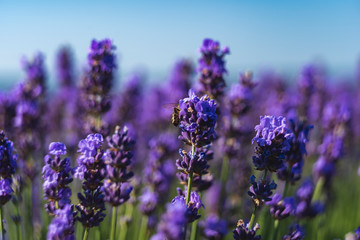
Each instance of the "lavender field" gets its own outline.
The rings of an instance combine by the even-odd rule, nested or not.
[[[49,90],[44,56],[40,53],[20,61],[25,78],[9,91],[2,91],[0,101],[0,176],[0,223],[1,239],[149,239],[153,240],[208,239],[233,239],[237,240],[268,239],[298,240],[303,239],[360,239],[360,194],[359,157],[360,123],[357,118],[360,114],[358,104],[360,100],[360,72],[347,82],[328,82],[329,75],[322,66],[314,64],[304,65],[298,72],[296,79],[288,79],[272,72],[240,72],[237,82],[227,82],[227,57],[231,52],[231,46],[225,47],[215,40],[207,38],[200,42],[198,60],[180,59],[174,65],[167,79],[160,84],[148,84],[141,73],[135,73],[126,79],[121,79],[124,83],[120,89],[113,88],[120,79],[113,74],[120,66],[116,56],[120,50],[113,39],[89,40],[87,64],[80,76],[75,75],[72,47],[61,47],[57,53],[56,70],[57,81],[55,90]]]

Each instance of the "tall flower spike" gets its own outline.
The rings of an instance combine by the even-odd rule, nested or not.
[[[167,205],[166,212],[162,215],[161,220],[158,226],[157,234],[151,237],[151,240],[161,240],[165,239],[172,240],[176,240],[183,239],[185,234],[183,230],[188,221],[186,213],[187,209],[186,204],[180,201],[177,201]]]
[[[277,185],[273,182],[275,181],[269,182],[269,180],[261,180],[257,182],[254,180],[256,180],[254,175],[253,174],[250,178],[250,180],[252,185],[248,191],[248,195],[252,198],[254,203],[256,206],[260,206],[264,203],[270,201],[271,201],[272,190],[276,189]]]
[[[189,223],[190,223],[200,218],[202,216],[198,214],[199,209],[202,207],[204,208],[204,205],[203,205],[199,196],[196,192],[191,192],[190,195],[190,199],[188,204],[186,205],[186,200],[183,192],[179,189],[178,188],[179,196],[175,197],[172,201],[173,204],[179,202],[187,207],[186,215],[188,222]]]
[[[125,127],[121,130],[119,126],[116,126],[115,133],[111,136],[107,137],[107,140],[109,147],[106,151],[104,158],[106,166],[105,181],[103,190],[105,195],[105,201],[116,207],[124,203],[130,198],[130,194],[133,188],[127,183],[133,175],[133,172],[127,170],[131,163],[131,159],[133,156],[132,149],[135,143],[135,141],[128,134],[128,129],[129,128]]]
[[[91,228],[100,224],[103,220],[105,216],[105,210],[104,195],[102,189],[102,185],[103,175],[102,170],[105,169],[105,164],[103,158],[104,152],[101,147],[103,142],[103,136],[100,134],[91,134],[79,142],[79,151],[81,154],[77,160],[78,164],[74,175],[76,178],[83,179],[82,189],[84,190],[84,194],[78,193],[78,197],[80,202],[76,207],[80,214],[76,219],[86,228]]]
[[[17,161],[17,156],[14,152],[14,147],[13,142],[7,139],[3,131],[0,131],[0,178],[1,176],[0,185],[0,203],[1,205],[5,205],[11,198],[14,191],[13,190],[11,186],[12,182],[12,177],[16,170],[17,166],[16,159]]]
[[[103,129],[104,125],[101,121],[102,115],[110,110],[111,105],[109,97],[109,93],[113,84],[113,73],[116,68],[116,60],[113,50],[114,52],[115,47],[110,39],[106,39],[99,41],[93,40],[91,44],[88,56],[88,62],[89,68],[82,81],[82,89],[85,109],[87,113],[87,123],[91,125],[85,127],[94,133],[94,130],[99,131]]]
[[[57,142],[52,142],[49,146],[49,154],[45,156],[44,160],[45,164],[42,170],[43,177],[44,183],[43,182],[44,197],[47,202],[45,206],[46,211],[52,214],[55,214],[56,209],[61,208],[66,205],[70,203],[70,197],[72,193],[68,185],[73,181],[71,174],[72,169],[70,166],[70,159],[68,158],[61,159],[61,155],[66,155],[66,147],[63,143]],[[53,154],[54,158],[51,157]]]
[[[225,67],[225,61],[224,59],[225,55],[229,54],[228,46],[221,50],[219,42],[215,41],[211,39],[204,39],[203,44],[200,49],[201,55],[199,62],[198,72],[200,73],[199,81],[201,85],[200,91],[201,93],[210,95],[212,98],[217,99],[223,95],[225,86],[226,86],[223,76],[227,71]]]
[[[179,106],[180,110],[179,115],[181,134],[178,138],[183,141],[189,145],[194,145],[197,147],[202,147],[209,144],[216,138],[215,127],[216,122],[217,118],[216,109],[217,104],[206,95],[200,98],[199,98],[192,89],[189,92],[189,97],[179,100]]]
[[[57,209],[55,212],[55,217],[51,222],[48,228],[47,239],[50,240],[75,240],[75,234],[74,236],[75,231],[74,226],[74,217],[73,206],[66,204],[61,209]]]
[[[258,145],[255,150],[257,156],[253,156],[253,162],[257,170],[268,170],[274,172],[283,167],[283,161],[285,158],[286,154],[290,149],[290,144],[291,134],[288,129],[286,124],[286,120],[284,117],[264,116],[260,116],[260,124],[255,127],[256,135],[253,139],[252,143],[256,142]]]

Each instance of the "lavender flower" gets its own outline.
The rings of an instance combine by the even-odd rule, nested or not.
[[[203,44],[200,49],[202,56],[199,60],[199,64],[198,71],[200,74],[199,81],[201,85],[200,92],[210,95],[212,98],[216,99],[223,95],[224,89],[226,85],[223,76],[227,71],[225,67],[225,63],[224,59],[225,55],[229,54],[229,50],[226,46],[222,51],[220,48],[220,43],[210,39],[204,39]]]
[[[186,206],[187,206],[186,216],[187,218],[188,223],[190,223],[200,218],[202,216],[198,214],[199,209],[202,207],[204,208],[204,205],[203,205],[199,196],[196,192],[191,192],[190,195],[190,199],[188,204],[186,204],[186,201],[184,193],[179,189],[178,190],[179,195],[175,197],[172,201],[173,205],[175,203],[180,203]]]
[[[121,132],[120,126],[117,126],[114,133],[111,137],[107,137],[107,141],[109,146],[104,157],[106,166],[106,177],[103,190],[105,195],[105,201],[110,203],[113,206],[118,206],[124,203],[130,198],[130,194],[133,188],[127,183],[133,175],[133,172],[128,172],[128,168],[131,163],[131,158],[133,157],[133,153],[131,151],[135,143],[135,142],[128,134],[128,128],[124,127]]]
[[[7,139],[3,131],[0,131],[0,178],[1,176],[0,185],[0,203],[2,206],[6,204],[12,197],[13,192],[14,192],[11,186],[12,182],[12,177],[16,170],[17,166],[16,159],[17,161],[17,156],[14,152],[14,147],[13,142]]]
[[[74,240],[75,238],[74,231],[75,233],[74,224],[74,219],[73,206],[66,204],[61,208],[56,210],[55,212],[55,216],[56,216],[51,222],[48,228],[47,239],[50,240]]]
[[[206,239],[213,240],[219,240],[223,238],[227,233],[228,231],[227,226],[227,222],[224,220],[220,219],[215,215],[210,215],[209,218],[208,216],[204,222],[202,222],[203,229],[204,228],[203,232],[206,238]]]
[[[260,124],[255,127],[256,135],[253,139],[252,143],[256,142],[258,145],[255,149],[257,156],[253,156],[253,162],[257,170],[268,170],[274,172],[283,167],[283,161],[285,158],[286,154],[290,149],[290,144],[291,134],[288,129],[286,124],[286,120],[284,117],[264,116],[260,116]]]
[[[300,226],[296,224],[296,225],[291,226],[289,230],[289,234],[282,237],[284,238],[281,239],[286,240],[300,240],[304,239],[305,235],[303,230]]]
[[[234,231],[233,229],[233,239],[236,240],[260,240],[261,238],[261,236],[260,235],[256,236],[256,232],[260,229],[260,227],[257,223],[252,229],[250,227],[249,229],[249,224],[244,222],[241,218],[237,223],[237,227]]]
[[[52,214],[55,214],[56,209],[70,203],[71,190],[68,186],[73,180],[71,174],[70,159],[68,158],[61,159],[61,155],[66,155],[66,146],[62,143],[58,142],[54,142],[49,145],[49,154],[45,156],[44,160],[45,164],[42,171],[44,181],[43,185],[44,193],[44,197],[48,202],[45,206],[46,211]],[[54,155],[54,158],[53,158],[49,155]]]
[[[194,145],[197,147],[201,147],[207,145],[216,138],[215,128],[214,130],[217,118],[216,109],[216,104],[214,100],[212,100],[206,95],[200,98],[196,96],[195,92],[193,90],[189,90],[189,97],[179,100],[179,106],[180,110],[179,115],[181,134],[178,138],[183,141],[189,145]]]
[[[58,79],[59,77],[61,87],[72,87],[74,86],[73,65],[72,53],[69,47],[63,47],[58,51],[57,56],[57,61]]]
[[[324,211],[324,206],[319,202],[312,202],[313,195],[314,191],[314,187],[312,181],[308,179],[308,180],[304,181],[302,185],[299,188],[296,193],[295,202],[296,208],[294,213],[297,219],[306,218],[312,218],[321,213]]]
[[[266,204],[270,206],[270,212],[271,216],[275,219],[280,220],[284,219],[293,214],[295,210],[295,203],[293,198],[291,197],[282,199],[282,196],[279,194],[274,194],[271,201],[267,202]]]
[[[253,174],[250,178],[250,180],[252,185],[248,191],[248,195],[252,198],[254,203],[256,206],[260,206],[264,203],[270,201],[271,201],[272,190],[276,189],[277,185],[273,182],[275,181],[270,182],[267,179],[258,181],[258,182],[255,181],[255,177]]]
[[[290,140],[290,149],[287,153],[285,157],[284,166],[278,170],[277,175],[279,179],[285,181],[289,181],[293,184],[301,178],[302,169],[304,162],[304,155],[307,154],[306,149],[306,144],[309,140],[308,139],[309,132],[314,127],[305,123],[307,122],[301,122],[298,120],[290,119],[290,123],[291,129],[292,134]]]
[[[178,240],[184,238],[184,233],[183,229],[188,222],[187,215],[187,208],[185,202],[181,201],[176,201],[167,205],[166,212],[162,216],[160,224],[158,225],[157,234],[151,237],[151,240],[161,240],[165,239],[172,240]]]
[[[78,164],[74,176],[79,179],[84,179],[82,186],[85,194],[78,193],[78,197],[80,202],[76,207],[80,214],[81,215],[75,218],[86,228],[97,226],[102,222],[105,216],[104,210],[105,212],[104,194],[102,188],[103,175],[102,170],[106,167],[103,158],[104,152],[101,147],[103,140],[102,134],[89,134],[86,139],[80,140],[78,152],[82,153],[77,160]]]
[[[110,39],[105,39],[100,41],[93,40],[91,44],[88,56],[88,62],[89,68],[82,81],[82,86],[84,105],[88,116],[87,123],[90,123],[87,130],[96,131],[105,130],[101,128],[105,127],[101,121],[101,117],[104,113],[108,112],[111,106],[109,98],[109,92],[113,84],[113,72],[116,67],[116,60],[113,51],[115,47]]]

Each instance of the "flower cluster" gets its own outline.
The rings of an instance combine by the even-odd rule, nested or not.
[[[140,198],[140,208],[141,212],[148,215],[151,214],[159,203],[163,203],[167,200],[166,197],[169,193],[173,177],[175,170],[172,160],[170,160],[170,156],[174,153],[178,145],[175,138],[171,134],[165,133],[159,136],[159,137],[151,139],[149,143],[150,150],[148,162],[144,169],[144,174],[146,187],[143,193]]]
[[[271,201],[272,190],[276,189],[277,186],[274,181],[270,182],[269,180],[265,179],[263,179],[257,182],[255,181],[255,177],[253,174],[250,178],[250,180],[252,185],[248,191],[248,195],[252,198],[254,203],[256,206],[260,206],[264,203],[270,201]]]
[[[158,226],[157,234],[151,237],[151,240],[161,240],[165,239],[172,240],[176,240],[183,239],[185,233],[183,229],[188,222],[187,215],[186,217],[187,209],[186,205],[181,201],[176,201],[167,205],[166,212],[162,216],[161,221]]]
[[[295,204],[296,208],[294,213],[297,219],[308,218],[312,218],[321,213],[324,211],[324,205],[319,202],[314,202],[312,201],[314,192],[314,187],[312,181],[308,179],[308,180],[304,181],[300,187],[298,189],[296,193],[295,200]]]
[[[89,69],[83,78],[82,85],[84,107],[88,115],[88,120],[90,123],[89,129],[92,130],[100,131],[103,126],[100,119],[101,115],[109,111],[111,104],[110,100],[108,96],[113,84],[113,73],[116,67],[116,59],[113,52],[115,47],[110,39],[105,39],[100,41],[93,40],[91,44],[88,56],[88,61]]]
[[[44,183],[43,182],[44,197],[47,202],[45,206],[46,211],[54,215],[57,208],[61,208],[70,203],[70,197],[72,193],[68,185],[73,181],[71,174],[72,169],[70,165],[70,158],[61,158],[61,156],[66,155],[66,147],[63,143],[57,142],[52,142],[49,146],[49,154],[45,156],[44,161],[45,165],[42,170],[43,177]],[[54,158],[51,157],[53,154]]]
[[[130,194],[133,188],[128,182],[133,175],[133,172],[129,171],[128,170],[133,154],[131,151],[135,143],[135,141],[128,134],[128,130],[127,126],[122,129],[118,126],[117,126],[113,135],[106,138],[109,147],[106,151],[104,157],[104,161],[106,165],[106,169],[105,180],[103,189],[105,196],[105,201],[109,203],[113,206],[118,206],[124,203],[130,198]]]
[[[274,172],[278,170],[283,167],[283,161],[285,158],[286,154],[290,149],[290,144],[291,134],[288,129],[286,124],[286,120],[284,117],[264,116],[260,116],[260,124],[255,127],[256,135],[253,139],[252,143],[256,142],[259,145],[255,148],[257,156],[253,156],[253,162],[257,170],[268,170]]]
[[[314,127],[305,123],[307,122],[301,122],[298,120],[290,119],[291,133],[292,131],[291,137],[289,142],[290,144],[290,148],[285,157],[284,162],[284,166],[278,170],[277,175],[279,179],[285,181],[290,181],[293,185],[296,181],[300,180],[302,172],[302,168],[304,164],[304,156],[307,152],[306,151],[306,144],[309,140],[308,139],[309,132]]]
[[[289,230],[289,234],[284,236],[283,236],[282,240],[300,240],[304,239],[305,235],[303,230],[300,226],[296,224],[296,225],[291,226]]]
[[[202,56],[199,60],[199,64],[198,71],[200,74],[199,82],[201,83],[200,92],[210,95],[212,98],[216,99],[223,95],[225,86],[226,86],[223,76],[227,71],[225,67],[225,61],[224,59],[225,55],[229,54],[229,48],[227,47],[221,50],[220,47],[220,43],[211,39],[204,39],[202,47],[201,45],[200,51]]]
[[[266,203],[270,208],[270,212],[271,216],[275,219],[281,220],[286,218],[289,216],[294,214],[295,209],[295,205],[294,198],[290,197],[282,199],[282,196],[279,194],[274,194],[271,201],[270,201]]]
[[[209,144],[216,138],[215,127],[216,122],[217,118],[216,109],[217,104],[206,95],[200,98],[196,95],[192,88],[189,92],[189,97],[179,100],[179,106],[180,110],[179,115],[181,134],[178,138],[183,141],[189,145],[194,145],[197,147],[201,147]]]
[[[103,171],[105,168],[105,163],[103,158],[104,152],[101,147],[103,142],[103,136],[100,134],[89,134],[87,138],[80,141],[78,147],[81,154],[77,160],[78,165],[75,170],[74,176],[83,181],[82,188],[84,190],[84,194],[78,193],[78,197],[80,202],[76,207],[80,214],[76,219],[81,222],[84,227],[89,228],[99,225],[103,220],[105,216],[104,210],[105,212],[104,194],[102,189]]]
[[[260,229],[259,225],[257,223],[252,229],[249,225],[249,223],[245,223],[242,219],[240,219],[237,224],[237,228],[234,230],[233,231],[233,239],[236,240],[260,240],[261,238],[261,236],[260,235],[256,236],[256,232]]]
[[[198,194],[196,193],[198,192],[191,192],[190,194],[190,198],[188,204],[186,204],[186,201],[184,193],[179,189],[178,190],[178,196],[175,197],[172,201],[172,203],[176,203],[178,202],[186,206],[187,207],[186,214],[187,219],[188,223],[190,223],[200,218],[202,216],[198,214],[198,212],[202,206],[204,209],[204,207]]]
[[[227,226],[227,222],[224,220],[219,219],[216,215],[210,215],[210,216],[206,218],[206,219],[202,224],[204,231],[203,231],[206,238],[206,239],[213,240],[219,240],[223,238],[228,232]]]
[[[61,208],[56,210],[54,213],[56,217],[52,220],[48,228],[47,239],[50,240],[75,240],[74,217],[73,206],[66,204]]]
[[[17,156],[14,152],[14,147],[13,142],[7,139],[3,131],[0,131],[0,178],[1,176],[0,183],[0,203],[2,206],[6,204],[11,198],[14,191],[13,190],[11,186],[12,182],[12,178],[13,174],[15,174],[17,166],[16,159],[17,161]]]

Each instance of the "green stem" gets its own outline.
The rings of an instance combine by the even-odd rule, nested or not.
[[[89,231],[89,228],[84,228],[83,239],[83,240],[87,240]]]
[[[228,177],[229,167],[229,160],[228,156],[225,156],[222,162],[220,179],[221,181],[221,186],[220,203],[219,212],[219,216],[221,216],[222,210],[222,206],[224,205],[226,194],[226,185]]]
[[[257,208],[257,207],[255,204],[254,210],[251,216],[251,218],[249,224],[249,229],[252,229],[253,227],[254,222],[255,220],[255,216]]]
[[[322,190],[324,183],[324,178],[322,177],[320,177],[317,182],[314,192],[313,196],[312,201],[315,201],[320,199]]]
[[[16,224],[17,235],[17,239],[20,240],[22,239],[21,230],[21,225],[19,221],[17,221]],[[20,211],[18,202],[14,205],[16,206],[17,216],[20,220]]]
[[[285,198],[286,197],[289,185],[289,181],[287,180],[286,179],[285,185],[283,191],[282,199],[283,198]]]
[[[125,214],[126,219],[123,218],[122,222],[121,220],[121,228],[120,235],[119,239],[121,240],[125,240],[127,236],[128,227],[127,220],[127,219],[131,219],[133,214],[133,208],[134,210],[132,203],[128,203],[125,209]],[[126,206],[124,205],[123,205],[124,207]]]
[[[198,221],[197,220],[192,223],[191,234],[190,240],[196,240],[197,234],[197,223]]]
[[[112,218],[111,225],[110,236],[110,240],[115,240],[116,236],[116,230],[117,214],[117,207],[113,206],[112,209]]]
[[[3,218],[3,208],[4,207],[0,206],[0,230],[1,232],[0,237],[1,235],[0,239],[3,240],[4,240],[4,233]]]
[[[148,216],[144,215],[142,218],[141,222],[141,226],[138,240],[144,240],[146,239],[146,235],[148,223]]]
[[[263,181],[266,180],[267,172],[268,174],[268,169],[265,169],[264,174],[262,179]]]
[[[56,210],[57,209],[59,209],[59,204],[57,200],[55,203]]]
[[[273,240],[277,240],[279,238],[277,238],[279,226],[279,220],[276,219],[274,222],[274,229],[273,236]]]

